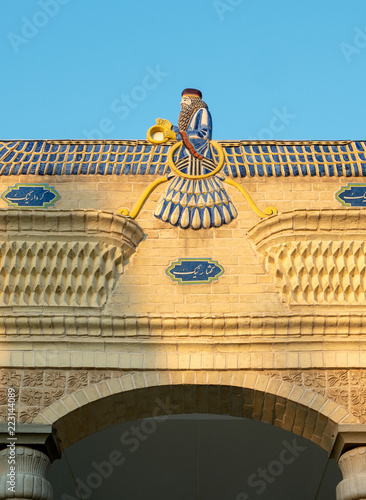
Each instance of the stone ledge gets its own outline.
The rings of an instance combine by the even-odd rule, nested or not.
[[[142,339],[174,337],[195,339],[213,337],[217,340],[221,338],[253,338],[264,337],[268,338],[327,337],[337,336],[357,338],[366,336],[366,314],[358,313],[323,315],[319,314],[258,316],[224,315],[201,316],[197,315],[174,316],[170,315],[159,316],[155,315],[126,315],[120,316],[98,315],[87,315],[80,313],[74,316],[61,314],[50,314],[45,311],[41,314],[4,314],[0,319],[0,338],[17,337],[21,342],[26,337],[51,337],[59,340],[80,337],[87,338],[132,338],[137,337]]]
[[[10,209],[0,209],[0,240],[6,235],[16,238],[20,236],[22,240],[25,232],[30,239],[37,239],[41,236],[46,240],[56,235],[63,238],[68,236],[73,240],[75,235],[86,238],[94,236],[116,246],[121,246],[126,256],[132,253],[143,238],[144,234],[142,228],[130,218],[110,212],[90,209],[64,210],[49,209],[46,211],[42,210]]]
[[[338,427],[338,433],[331,453],[330,458],[338,461],[341,456],[348,451],[358,447],[365,446],[366,444],[366,425],[358,424],[340,424]]]
[[[51,425],[16,423],[16,446],[23,446],[38,450],[46,454],[50,458],[51,462],[61,457],[61,452],[55,432]],[[7,423],[0,422],[0,450],[6,447],[7,439],[9,436]]]
[[[71,369],[128,370],[168,370],[172,369],[209,371],[216,370],[271,370],[286,369],[290,370],[361,369],[366,365],[366,352],[362,349],[363,345],[350,346],[349,342],[330,342],[324,352],[324,342],[310,343],[306,340],[299,342],[274,342],[270,340],[263,342],[240,342],[236,341],[220,342],[216,345],[210,340],[205,342],[191,341],[182,342],[178,339],[167,341],[142,342],[138,340],[102,341],[95,339],[89,342],[68,342],[62,343],[46,340],[38,342],[6,342],[1,356],[1,364],[3,368]]]

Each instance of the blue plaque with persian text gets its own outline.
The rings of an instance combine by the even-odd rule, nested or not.
[[[346,186],[343,186],[336,194],[336,198],[343,206],[352,207],[366,207],[366,184],[356,183],[350,183]]]
[[[178,261],[173,263],[167,268],[166,273],[173,281],[176,281],[181,284],[207,284],[219,278],[224,272],[224,268],[216,261],[214,261],[210,258],[180,258]]]
[[[60,197],[59,193],[52,187],[47,184],[16,184],[16,185],[8,188],[0,197],[10,206],[20,208],[47,208],[54,205],[54,204]]]

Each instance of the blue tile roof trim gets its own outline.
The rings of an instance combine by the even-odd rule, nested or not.
[[[168,150],[173,143],[161,145],[153,145],[146,141],[121,141],[35,140],[20,140],[16,141],[0,141],[0,175],[6,176],[17,175],[167,175],[171,171],[167,161]],[[366,175],[366,141],[279,141],[269,142],[247,141],[218,141],[224,149],[226,160],[223,173],[232,177],[263,176],[267,177],[298,176],[360,177]]]

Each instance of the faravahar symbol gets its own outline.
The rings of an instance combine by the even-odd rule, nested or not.
[[[136,205],[130,213],[127,209],[120,209],[118,213],[135,218],[151,193],[159,184],[170,181],[169,187],[160,199],[154,215],[163,221],[182,228],[205,229],[229,224],[238,214],[224,186],[224,182],[233,186],[240,190],[257,214],[265,218],[278,212],[274,207],[267,207],[264,213],[258,209],[243,186],[223,174],[222,170],[225,164],[225,152],[219,143],[212,140],[212,119],[207,105],[202,99],[202,94],[198,89],[188,88],[182,91],[181,110],[178,121],[178,126],[173,126],[169,120],[157,118],[155,125],[148,130],[147,140],[154,144],[162,144],[169,141],[177,141],[170,148],[168,154],[169,173],[153,182],[145,191]]]

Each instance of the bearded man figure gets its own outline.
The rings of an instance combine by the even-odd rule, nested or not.
[[[217,227],[229,223],[237,216],[237,212],[225,190],[222,181],[225,177],[219,173],[214,174],[217,169],[211,142],[212,134],[212,119],[207,105],[202,99],[202,93],[196,89],[189,88],[182,91],[181,110],[177,125],[166,129],[163,136],[167,139],[181,141],[180,147],[174,149],[173,161],[174,167],[170,176],[173,180],[166,193],[160,201],[154,215],[163,221],[186,228],[190,227],[194,229]],[[166,120],[157,119],[157,123],[164,125],[171,124]]]

